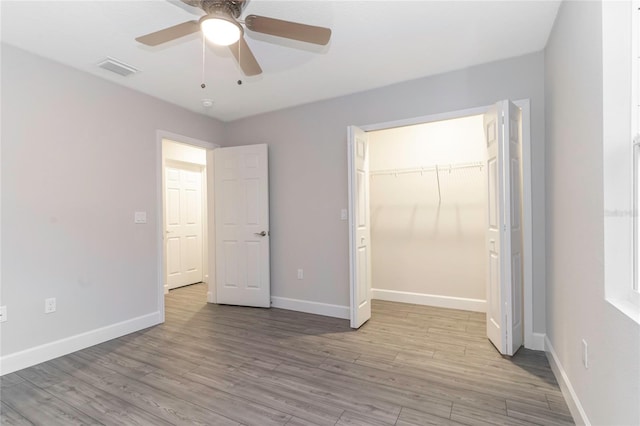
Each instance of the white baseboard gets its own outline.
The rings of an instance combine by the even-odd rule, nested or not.
[[[157,324],[161,323],[161,316],[159,311],[146,315],[65,338],[25,350],[0,357],[0,375],[4,375],[16,371],[74,352]]]
[[[321,315],[338,318],[346,319],[350,319],[350,310],[348,306],[335,305],[309,301],[278,297],[271,297],[271,306],[275,308],[279,308],[296,311]]]
[[[216,303],[216,300],[214,296],[214,293],[210,291],[208,291],[207,294],[207,302],[210,303]]]
[[[464,298],[418,293],[379,289],[372,289],[372,299],[431,306],[479,312],[486,312],[486,300]]]
[[[166,284],[165,283],[163,287],[164,289],[164,295],[167,295],[169,292],[169,286]]]
[[[546,334],[542,333],[534,333],[536,332],[532,333],[531,345],[529,346],[524,346],[528,349],[543,351],[545,350],[545,344]]]
[[[545,337],[545,351],[552,370],[560,386],[560,388],[569,408],[575,422],[580,425],[590,426],[591,424],[565,371],[548,337]]]

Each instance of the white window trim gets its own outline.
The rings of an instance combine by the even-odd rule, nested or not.
[[[634,11],[637,7],[638,0],[632,2],[602,2],[603,72],[603,181],[604,203],[604,282],[606,300],[634,321],[640,324],[640,293],[634,290],[634,268],[636,256],[634,254],[634,218],[635,214],[634,201],[633,126],[637,125],[637,116],[632,113],[634,103],[637,97],[631,92],[636,89],[631,76],[636,72],[633,57],[637,37],[631,32],[636,19]]]
[[[634,198],[633,202],[634,234],[634,277],[633,288],[637,293],[640,289],[640,219],[638,215],[640,208],[640,0],[632,0],[631,27],[632,36],[631,47],[631,65],[632,70],[631,79],[632,94],[631,117],[631,135],[633,146],[633,180],[634,184],[633,193]]]

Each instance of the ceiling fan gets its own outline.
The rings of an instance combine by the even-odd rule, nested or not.
[[[243,37],[244,33],[243,24],[250,31],[326,46],[331,36],[331,30],[327,28],[309,25],[256,15],[247,15],[244,20],[238,19],[249,0],[180,0],[185,4],[202,9],[206,14],[197,21],[189,21],[148,34],[136,38],[136,41],[149,46],[155,46],[196,32],[201,30],[206,38],[215,44],[228,46],[239,65],[245,75],[250,76],[260,74],[262,71],[257,61]]]

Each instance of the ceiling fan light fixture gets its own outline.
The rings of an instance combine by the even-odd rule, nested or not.
[[[224,14],[211,14],[203,17],[200,21],[201,30],[206,38],[213,43],[222,46],[228,46],[237,42],[241,37],[243,32],[242,28],[231,16]]]

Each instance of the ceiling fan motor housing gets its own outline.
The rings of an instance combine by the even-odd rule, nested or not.
[[[191,6],[198,7],[208,14],[227,14],[235,18],[239,18],[248,0],[181,0],[185,3]]]

